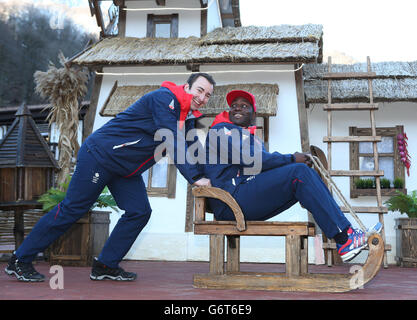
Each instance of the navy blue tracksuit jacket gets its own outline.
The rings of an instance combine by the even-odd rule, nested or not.
[[[194,128],[195,119],[202,115],[197,111],[189,112],[192,95],[185,93],[183,86],[177,86],[170,82],[164,82],[161,88],[145,95],[128,108],[90,135],[80,148],[77,159],[76,169],[72,177],[65,199],[41,218],[16,252],[16,256],[20,261],[31,262],[37,254],[45,249],[93,206],[105,186],[107,185],[119,208],[126,211],[118,221],[98,258],[103,263],[110,267],[116,268],[150,218],[151,209],[141,174],[155,163],[155,150],[164,141],[166,149],[187,153],[187,145],[177,150],[177,137],[183,140],[188,130]],[[178,152],[171,155],[180,172],[191,184],[203,176],[203,167],[186,163],[176,163]],[[172,133],[173,141],[166,139],[155,141],[154,136],[158,129],[167,129]]]
[[[305,208],[311,212],[316,222],[328,238],[332,238],[338,233],[351,225],[342,212],[318,174],[304,163],[295,163],[293,154],[268,153],[264,147],[263,143],[248,130],[234,124],[230,121],[228,112],[223,112],[217,116],[210,130],[215,130],[216,134],[208,134],[206,142],[206,164],[204,168],[205,176],[209,178],[213,186],[221,188],[231,193],[240,206],[247,220],[266,220],[282,212],[298,202]],[[215,199],[210,199],[210,204],[217,220],[235,220],[233,213],[222,201]],[[255,153],[257,153],[261,162],[261,167],[258,173],[245,175],[244,169],[255,165],[247,159],[253,159]],[[216,162],[212,161],[215,154]],[[245,152],[251,153],[245,157]]]

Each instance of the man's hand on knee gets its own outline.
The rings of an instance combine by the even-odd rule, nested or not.
[[[204,186],[210,187],[212,186],[210,181],[211,180],[206,178],[202,178],[198,180],[193,183],[193,186],[203,187]]]
[[[312,167],[312,161],[308,155],[308,153],[302,153],[296,152],[292,155],[294,155],[295,161],[297,163],[305,163],[307,166]]]

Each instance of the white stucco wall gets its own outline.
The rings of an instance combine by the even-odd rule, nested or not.
[[[153,211],[152,215],[148,223],[124,259],[151,260],[165,260],[184,261],[189,260],[208,261],[208,236],[195,235],[191,232],[185,233],[186,190],[187,184],[185,179],[177,171],[176,199],[150,197],[150,201]],[[291,153],[301,150],[294,72],[285,70],[293,70],[293,65],[217,65],[206,66],[202,65],[200,71],[209,73],[218,70],[280,70],[285,72],[269,73],[237,73],[215,74],[214,77],[218,85],[237,83],[276,83],[279,87],[279,93],[277,97],[278,115],[270,118],[270,151],[278,151],[282,153]],[[284,237],[241,237],[241,260],[255,262],[284,262],[285,252]],[[120,77],[104,75],[97,108],[97,112],[93,130],[97,129],[110,119],[109,117],[101,117],[98,113],[107,97],[115,81],[118,80],[120,86],[127,85],[160,84],[164,79],[180,84],[186,81],[187,76],[153,76],[149,77],[129,76]],[[176,67],[132,67],[104,68],[103,72],[187,72],[184,66]],[[307,212],[297,204],[290,209],[271,220],[290,221],[307,221]],[[110,229],[112,229],[120,216],[116,213],[111,215],[111,224]],[[314,261],[314,250],[310,248],[310,262]]]
[[[199,10],[191,11],[170,10],[156,11],[151,9],[158,8],[164,8],[162,7],[157,7],[155,1],[151,0],[149,1],[127,1],[125,6],[129,9],[150,8],[150,11],[127,11],[126,18],[126,37],[137,37],[139,38],[146,37],[147,25],[147,15],[151,13],[161,15],[178,14],[178,38],[193,36],[200,37],[200,16],[201,14]],[[167,0],[165,8],[201,8],[199,0]]]
[[[409,192],[417,189],[417,171],[415,161],[417,150],[417,103],[379,103],[379,109],[375,113],[376,123],[377,127],[394,127],[397,125],[403,125],[408,137],[408,150],[412,158],[412,164],[410,172],[410,177],[406,177],[406,187]],[[327,144],[322,142],[323,137],[327,135],[327,112],[323,111],[322,106],[318,104],[312,106],[308,109],[310,144],[318,146],[327,154]],[[333,112],[333,136],[349,136],[349,126],[366,127],[370,127],[370,119],[369,112],[364,111],[360,112]],[[395,223],[395,218],[402,217],[406,217],[398,212],[390,212],[384,216],[386,242],[392,246],[392,251],[388,252],[388,263],[395,263],[396,248]],[[376,197],[362,197],[350,199],[349,177],[335,177],[334,181],[340,189],[347,200],[352,206],[376,206]],[[332,169],[337,170],[349,170],[349,147],[347,143],[334,143],[332,146]],[[368,228],[378,221],[378,214],[359,214],[359,218]],[[362,253],[353,261],[362,262],[366,258],[367,253]],[[355,225],[357,224],[351,216],[347,214],[349,220]],[[383,197],[383,202],[389,198]]]

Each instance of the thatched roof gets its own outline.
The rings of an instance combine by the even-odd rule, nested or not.
[[[372,81],[374,102],[417,101],[417,61],[414,62],[386,62],[372,63],[371,67],[372,71],[376,73],[376,77]],[[305,96],[307,104],[312,103],[326,103],[328,100],[328,81],[322,79],[323,74],[328,72],[328,64],[310,64],[303,67]],[[332,80],[332,102],[369,102],[369,97],[368,80],[350,79],[352,80]],[[366,63],[359,63],[351,65],[344,65],[336,64],[332,65],[332,72],[366,72],[367,68]]]
[[[282,43],[307,42],[318,42],[322,39],[322,25],[308,24],[299,26],[289,25],[284,25],[263,27],[259,26],[251,26],[239,28],[218,28],[209,33],[201,38],[200,43],[205,45],[210,44],[222,44],[245,43],[269,43],[278,42]]]
[[[276,115],[277,109],[277,105],[278,85],[274,84],[268,84],[253,83],[249,84],[238,84],[217,86],[207,105],[199,110],[205,115],[216,115],[221,112],[228,109],[226,98],[226,93],[231,90],[238,89],[249,91],[255,96],[257,103],[257,114],[261,116],[266,115],[272,116]],[[160,86],[118,86],[116,82],[100,112],[101,116],[114,116],[128,107],[142,96],[149,92],[158,88]]]
[[[216,29],[201,39],[196,37],[168,39],[164,38],[136,38],[130,37],[122,38],[116,37],[103,39],[84,52],[74,58],[71,63],[88,66],[99,65],[156,65],[198,63],[279,62],[295,63],[304,62],[321,62],[322,54],[322,27],[318,25],[290,26],[285,25],[272,27],[244,27]]]
[[[161,86],[153,85],[129,86],[118,86],[117,80],[116,81],[108,97],[102,107],[100,114],[102,116],[114,116],[120,112],[124,110],[138,100],[144,95],[159,88]]]
[[[221,112],[229,109],[226,99],[226,95],[229,91],[238,89],[250,92],[256,97],[257,115],[262,116],[275,116],[277,113],[277,96],[279,92],[278,84],[248,83],[244,84],[235,84],[216,86],[214,92],[206,106],[206,107],[200,110],[203,114],[210,115],[216,115]]]

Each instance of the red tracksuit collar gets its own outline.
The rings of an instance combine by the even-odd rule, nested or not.
[[[225,111],[223,111],[223,112],[217,115],[214,120],[211,126],[212,127],[217,124],[222,123],[228,123],[233,124],[233,123],[229,118],[229,112]],[[247,129],[251,134],[255,135],[256,130],[256,126],[250,126],[246,128],[244,129]]]
[[[184,89],[184,85],[179,86],[172,82],[168,81],[164,81],[161,85],[161,87],[163,87],[167,88],[175,95],[177,99],[180,104],[180,128],[181,130],[183,126],[188,114],[190,111],[191,101],[193,97],[191,94],[186,93]],[[197,118],[202,116],[202,113],[197,110],[192,110],[192,114]]]

